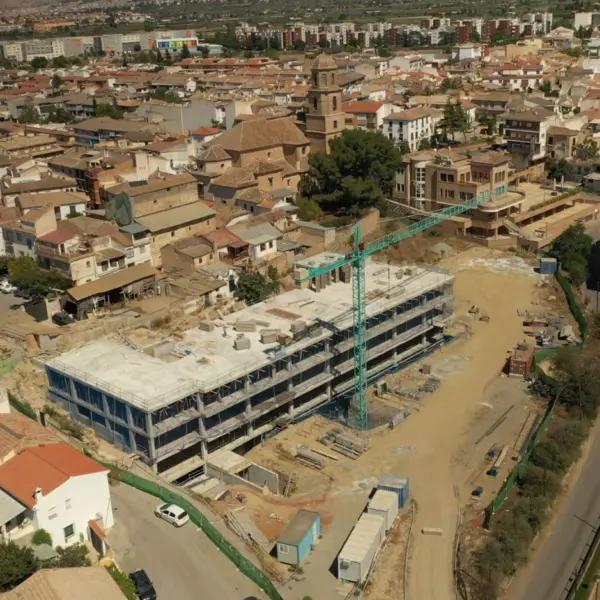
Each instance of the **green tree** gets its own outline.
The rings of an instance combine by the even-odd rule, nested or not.
[[[560,383],[560,402],[574,416],[581,419],[595,419],[600,403],[600,365],[598,360],[595,356],[579,352],[578,348],[566,347],[558,350],[554,363]]]
[[[471,42],[476,43],[480,42],[481,40],[481,36],[477,30],[475,29],[473,29],[471,35]]]
[[[30,62],[31,66],[34,70],[45,69],[48,65],[48,60],[44,57],[34,57]]]
[[[0,544],[0,592],[6,592],[12,589],[30,577],[37,569],[37,562],[32,548],[22,547],[11,541],[9,542]]]
[[[69,62],[67,58],[66,57],[61,55],[52,59],[52,67],[58,69],[63,69],[68,67],[69,66]]]
[[[280,291],[280,278],[278,270],[274,265],[269,265],[267,270],[267,274],[269,291],[269,295],[274,294],[278,294]]]
[[[19,122],[26,124],[32,124],[39,123],[41,119],[40,114],[37,108],[34,103],[32,98],[27,98],[25,101],[23,106],[19,112]]]
[[[44,544],[52,546],[52,537],[49,532],[44,529],[38,529],[34,534],[32,538],[32,544],[37,546]]]
[[[115,119],[123,119],[123,111],[117,107],[112,104],[101,103],[96,105],[95,110],[95,117],[107,117]]]
[[[397,141],[396,146],[402,155],[410,153],[410,147],[409,143],[405,140],[401,140],[403,141]]]
[[[138,598],[135,585],[129,576],[114,565],[105,567],[115,582],[119,587],[127,600],[138,600]]]
[[[150,21],[146,20],[145,22],[144,20],[143,27],[144,31],[148,32],[152,32],[154,29],[154,24]]]
[[[318,203],[313,198],[308,198],[298,197],[296,200],[296,204],[299,208],[298,215],[299,219],[303,221],[316,221],[323,216],[323,212]]]
[[[480,125],[484,126],[487,130],[488,135],[494,135],[497,130],[497,120],[496,116],[492,115],[484,115],[479,120]]]
[[[29,292],[35,296],[44,295],[54,289],[64,290],[70,287],[70,281],[63,277],[58,272],[40,269],[31,257],[20,257],[9,260],[9,279],[15,286],[21,290]]]
[[[170,103],[176,104],[180,104],[184,102],[184,101],[177,93],[170,91],[165,88],[158,88],[152,93],[151,98],[155,99]]]
[[[58,556],[50,561],[49,568],[70,568],[91,566],[91,562],[88,556],[88,547],[83,543],[76,543],[65,547],[57,547],[56,549]]]
[[[424,138],[419,141],[418,149],[420,151],[424,151],[429,150],[433,147],[432,146],[430,138]]]
[[[564,176],[564,180],[572,179],[574,172],[573,166],[570,162],[563,158],[557,161],[553,162],[549,169],[548,174],[551,179],[561,180]]]
[[[550,499],[556,496],[560,488],[560,480],[555,473],[536,466],[532,464],[527,464],[523,470],[519,473],[518,484],[523,495],[527,497],[538,497],[542,496]]]
[[[184,43],[182,47],[181,53],[180,56],[181,59],[187,59],[191,58],[191,54],[187,44]]]
[[[459,102],[452,102],[449,100],[444,108],[444,114],[439,124],[439,126],[446,138],[451,137],[454,142],[455,140],[455,133],[463,133],[466,142],[466,134],[470,132],[472,128],[468,115],[466,111]]]
[[[264,275],[257,271],[243,271],[240,275],[237,284],[236,294],[239,299],[243,300],[249,305],[255,304],[264,300],[271,294],[272,290],[270,283]]]
[[[341,135],[330,142],[330,153],[326,155],[321,153],[311,153],[309,160],[309,172],[301,179],[301,196],[315,200],[323,210],[345,214],[358,214],[364,209],[381,204],[384,198],[391,195],[396,170],[401,162],[402,155],[391,140],[381,134],[358,129],[344,131]]]
[[[54,74],[51,80],[51,85],[54,90],[58,90],[65,82],[58,74]]]
[[[598,144],[595,140],[587,139],[576,147],[576,151],[579,157],[585,160],[592,160],[597,158],[599,153]]]
[[[580,223],[571,226],[564,231],[553,243],[550,249],[550,254],[558,260],[561,264],[562,268],[568,272],[571,279],[575,285],[580,285],[587,279],[588,271],[588,260],[590,256],[593,244],[593,240],[586,232],[584,225]]]
[[[552,85],[550,81],[548,80],[542,80],[542,81],[539,85],[539,89],[542,93],[543,91],[544,96],[549,96],[552,91]]]

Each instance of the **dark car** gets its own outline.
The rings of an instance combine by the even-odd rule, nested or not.
[[[61,326],[65,326],[74,323],[75,321],[74,317],[70,314],[64,311],[53,314],[52,317],[52,321],[57,325]]]
[[[136,589],[136,593],[140,600],[156,600],[157,596],[155,589],[145,570],[141,569],[130,573],[129,577],[134,583]]]

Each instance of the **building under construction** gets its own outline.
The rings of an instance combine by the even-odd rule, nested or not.
[[[306,281],[301,287],[183,333],[177,339],[165,338],[149,347],[138,348],[119,339],[97,341],[47,361],[50,399],[67,409],[74,418],[95,429],[98,435],[137,455],[172,482],[185,483],[203,474],[212,454],[221,449],[242,451],[277,427],[339,399],[351,398],[354,385],[352,289],[350,271],[346,266],[317,281]],[[440,341],[453,309],[453,276],[440,269],[401,268],[370,261],[366,267],[368,363],[369,383]],[[343,256],[326,252],[296,265],[301,269],[339,260]]]

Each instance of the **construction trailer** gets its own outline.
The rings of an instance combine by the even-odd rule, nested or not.
[[[385,522],[383,517],[379,515],[363,513],[351,533],[340,553],[337,560],[338,570],[338,579],[345,581],[359,583],[365,581],[372,564],[385,537]]]
[[[125,334],[119,339],[99,340],[46,361],[50,400],[67,409],[73,418],[94,429],[99,436],[134,454],[171,482],[190,484],[204,475],[210,455],[219,450],[243,450],[270,432],[284,417],[289,423],[341,397],[352,396],[355,388],[352,287],[347,271],[339,270],[319,282],[319,289],[301,287],[179,334],[177,339],[168,336],[144,346]],[[368,302],[366,307],[369,383],[374,383],[380,377],[440,343],[444,338],[444,327],[453,314],[453,275],[441,269],[402,268],[368,261],[366,271]],[[329,253],[310,258],[312,264],[335,259],[342,255]]]
[[[399,508],[398,503],[398,495],[394,492],[381,489],[377,489],[368,504],[367,509],[367,514],[375,514],[380,516],[384,519],[386,532],[391,529],[398,513]]]
[[[319,513],[302,509],[297,512],[284,531],[277,540],[277,557],[280,562],[291,565],[299,565],[316,545],[321,534],[321,518]]]

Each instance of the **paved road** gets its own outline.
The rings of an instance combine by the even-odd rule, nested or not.
[[[119,566],[128,573],[138,568],[144,568],[154,583],[159,600],[199,600],[244,600],[247,596],[265,597],[224,555],[219,552],[209,539],[190,522],[179,529],[155,517],[152,511],[161,501],[121,483],[111,489],[116,524],[109,534],[109,540]]]
[[[14,307],[17,307],[26,302],[23,298],[19,298],[11,294],[0,293],[0,313],[2,313],[10,310]]]
[[[524,574],[519,586],[521,592],[517,594],[517,600],[558,600],[564,598],[569,582],[577,567],[579,559],[583,555],[594,526],[600,516],[600,432],[600,428],[596,426],[591,449],[578,479],[561,507],[551,533]]]

